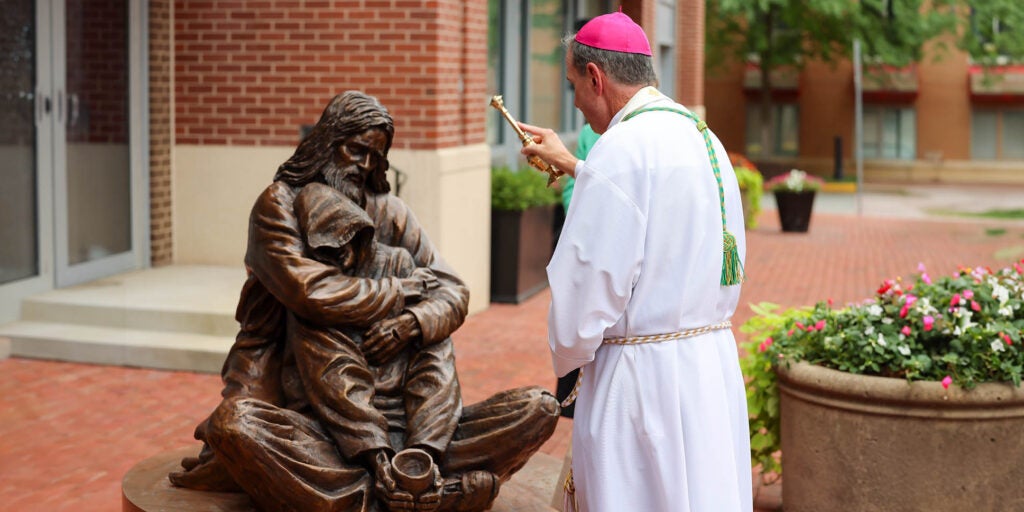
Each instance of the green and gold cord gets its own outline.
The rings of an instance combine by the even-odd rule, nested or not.
[[[641,113],[656,111],[674,112],[688,118],[696,123],[696,127],[703,136],[713,171],[718,185],[723,233],[723,267],[720,284],[726,286],[740,284],[745,280],[744,271],[738,253],[738,248],[735,236],[728,231],[726,220],[726,211],[724,189],[718,160],[707,124],[694,114],[690,112],[667,107],[650,107],[636,110],[624,117],[623,121],[626,121]]]

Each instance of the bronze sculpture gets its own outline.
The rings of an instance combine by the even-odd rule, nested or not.
[[[261,510],[375,511],[380,510],[468,511],[487,510],[503,482],[516,472],[553,432],[559,415],[555,397],[537,386],[504,391],[480,403],[463,407],[450,335],[464,322],[469,291],[436,252],[407,206],[389,192],[385,174],[394,131],[390,114],[375,98],[351,90],[335,97],[290,159],[280,166],[274,181],[257,200],[250,217],[249,240],[245,261],[248,273],[236,314],[241,328],[222,369],[223,401],[196,429],[196,438],[204,442],[200,456],[182,461],[183,470],[169,475],[174,485],[201,490],[245,490]]]

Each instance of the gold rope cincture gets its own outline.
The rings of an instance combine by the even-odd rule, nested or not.
[[[667,107],[648,107],[634,111],[624,117],[622,121],[626,121],[641,113],[656,111],[674,112],[688,118],[696,123],[696,127],[701,133],[704,139],[711,165],[717,182],[720,201],[723,235],[723,268],[720,281],[720,285],[727,286],[739,284],[744,281],[744,271],[738,253],[737,243],[734,235],[727,230],[726,217],[725,197],[718,160],[707,124],[694,114],[690,112]]]
[[[633,345],[655,343],[692,337],[704,334],[713,331],[731,328],[731,321],[727,320],[722,322],[708,326],[664,334],[604,339],[602,343],[617,345]],[[563,485],[563,512],[578,512],[579,508],[576,496],[572,469],[571,465]],[[561,407],[565,408],[573,404],[578,396],[584,372],[583,366],[581,367],[572,390],[565,400],[561,402]]]
[[[602,341],[603,344],[622,345],[633,345],[655,343],[698,336],[709,332],[731,328],[731,321],[727,320],[717,324],[665,334],[651,335],[631,337],[607,338]],[[583,376],[583,367],[581,367],[573,389],[567,398],[561,403],[561,407],[565,408],[573,404],[577,399]]]

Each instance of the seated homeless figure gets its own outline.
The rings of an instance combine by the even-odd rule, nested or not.
[[[389,113],[375,98],[351,90],[332,99],[321,118],[257,200],[251,213],[246,261],[248,277],[241,294],[237,315],[241,328],[222,369],[222,403],[196,428],[196,438],[205,443],[200,454],[182,461],[183,470],[169,475],[174,485],[199,490],[245,490],[258,508],[267,511],[477,511],[489,508],[502,484],[518,471],[554,431],[559,411],[555,397],[538,387],[515,388],[463,408],[450,335],[464,321],[468,296],[465,287],[441,258],[406,205],[387,191],[387,154],[394,131]],[[364,210],[374,229],[355,229],[346,249],[318,246],[319,235],[337,233],[334,227],[300,226],[302,215],[309,221],[326,184]],[[427,467],[438,469],[426,489],[413,489],[395,467],[396,455],[415,447],[429,456]],[[344,252],[359,247],[391,269],[363,269],[371,257]],[[403,248],[416,264],[411,278],[400,278],[408,268],[402,251],[392,252],[387,247]],[[379,246],[358,242],[371,234]],[[366,218],[350,222],[355,226],[367,225]]]
[[[344,372],[344,380],[356,380],[369,375],[364,370],[369,370],[373,378],[361,385],[375,389],[371,405],[387,419],[389,440],[396,451],[403,447],[425,450],[437,461],[440,454],[428,443],[420,443],[430,436],[430,429],[438,410],[449,409],[460,401],[459,386],[454,374],[436,357],[416,357],[405,350],[382,364],[374,365],[367,363],[359,347],[363,340],[362,329],[337,324],[340,334],[332,345],[327,348],[298,342],[288,347],[294,355],[299,378],[286,378],[284,382],[294,382],[331,374],[330,366],[340,364],[353,365],[352,371]],[[336,189],[323,184],[313,183],[308,185],[296,196],[295,213],[309,253],[313,259],[329,265],[337,265],[346,275],[363,278],[382,279],[389,277],[410,278],[417,268],[407,249],[385,245],[375,241],[372,221],[362,209]],[[293,403],[306,403],[304,387],[284,390]],[[490,475],[477,473],[470,478],[487,481]],[[439,470],[435,464],[429,470],[439,477]],[[426,429],[424,438],[420,438],[420,429]],[[407,301],[420,299],[412,296]]]

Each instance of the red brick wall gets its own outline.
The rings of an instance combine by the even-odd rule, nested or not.
[[[127,40],[128,20],[127,3],[111,0],[86,0],[67,3],[67,57],[68,67],[66,76],[68,93],[78,95],[78,113],[75,119],[69,102],[68,124],[68,142],[127,143],[129,127],[128,116],[128,51]]]
[[[686,106],[704,105],[705,15],[705,5],[704,0],[679,0],[676,7],[676,35],[677,57],[675,66],[677,76],[673,77],[676,81],[677,101]],[[664,76],[663,80],[670,78]]]
[[[482,0],[238,0],[226,1],[175,0],[174,10],[176,142],[181,144],[292,145],[298,141],[300,126],[315,123],[329,99],[343,90],[358,89],[378,97],[391,112],[396,122],[395,148],[432,149],[483,142],[486,107],[486,3]]]
[[[171,150],[173,143],[171,108],[171,33],[172,23],[171,0],[149,0],[149,51],[150,183],[150,224],[151,264],[157,266],[171,263],[173,254],[171,195]]]

